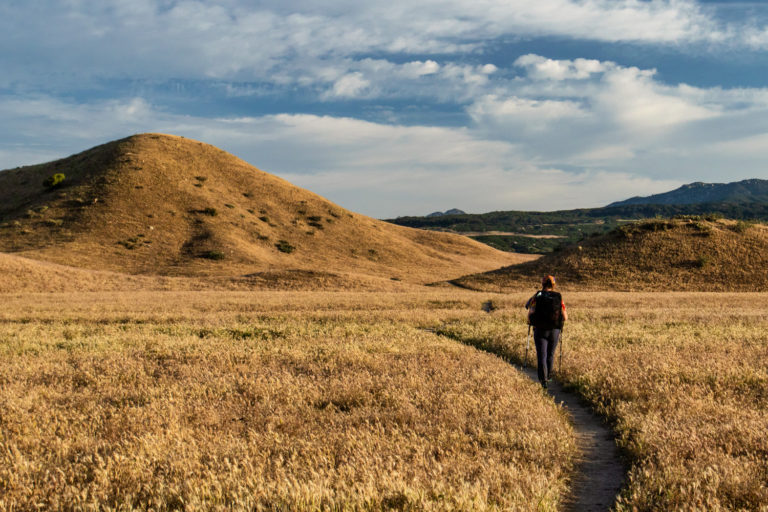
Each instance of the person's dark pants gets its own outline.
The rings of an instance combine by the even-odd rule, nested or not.
[[[560,336],[560,329],[555,329],[547,330],[534,328],[534,338],[537,355],[538,377],[539,381],[543,384],[549,379],[553,371],[555,355]]]

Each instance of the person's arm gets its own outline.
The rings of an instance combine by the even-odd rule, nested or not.
[[[568,318],[566,306],[565,306],[564,302],[561,302],[562,312],[563,322],[567,321]]]

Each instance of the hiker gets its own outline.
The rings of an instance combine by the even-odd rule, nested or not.
[[[563,325],[567,318],[567,311],[561,295],[554,290],[556,285],[554,276],[548,275],[542,279],[542,289],[529,299],[525,306],[528,311],[528,323],[534,327],[534,339],[537,355],[538,377],[542,387],[546,389],[553,370],[554,358]]]

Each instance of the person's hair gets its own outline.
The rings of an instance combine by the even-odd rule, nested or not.
[[[549,288],[554,289],[556,285],[556,282],[554,277],[550,275],[548,275],[542,278],[542,288]]]

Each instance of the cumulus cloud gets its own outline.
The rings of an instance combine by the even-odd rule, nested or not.
[[[520,57],[514,62],[515,66],[525,68],[529,77],[537,79],[559,80],[574,79],[582,79],[589,78],[592,74],[604,72],[608,69],[615,66],[613,63],[602,62],[594,59],[556,60],[533,54],[528,54]]]
[[[583,110],[578,102],[566,100],[556,100],[552,99],[542,100],[523,98],[517,96],[503,97],[496,95],[487,95],[477,100],[469,107],[468,111],[477,124],[488,129],[503,130],[513,138],[522,132],[530,132],[539,133],[548,128],[553,123],[558,123],[566,119],[573,119],[585,117],[589,114]]]
[[[596,98],[597,105],[607,113],[612,113],[616,121],[628,130],[646,132],[661,132],[670,127],[714,117],[720,114],[715,106],[706,107],[698,104],[694,95],[690,94],[693,90],[662,85],[653,81],[654,71],[634,68],[616,68],[603,77],[605,88]]]
[[[695,124],[722,119],[726,125],[729,113],[736,109],[762,109],[765,105],[762,90],[728,91],[720,89],[703,89],[685,85],[671,86],[655,80],[656,70],[621,66],[615,63],[592,60],[557,60],[530,54],[516,60],[515,65],[525,70],[526,74],[515,81],[505,83],[501,93],[487,95],[477,98],[467,109],[477,128],[502,134],[510,139],[524,140],[534,151],[544,153],[542,145],[557,141],[564,141],[548,154],[561,156],[591,153],[596,140],[601,147],[651,147],[669,138],[673,132],[689,130]],[[618,155],[634,154],[633,150],[614,152]],[[605,156],[613,152],[600,151]]]
[[[334,82],[330,96],[337,97],[342,97],[353,98],[358,97],[370,86],[370,82],[363,77],[362,73],[355,72],[343,76]]]
[[[514,142],[523,158],[542,167],[606,171],[657,180],[673,175],[685,181],[726,181],[751,177],[765,177],[768,155],[760,145],[768,131],[761,121],[768,114],[767,89],[745,89],[701,88],[683,84],[672,86],[656,80],[656,70],[621,66],[613,62],[551,59],[536,55],[526,55],[516,60],[515,65],[526,72],[515,80],[506,82],[494,93],[478,97],[468,105],[467,112],[473,121],[472,130],[486,138]]]

